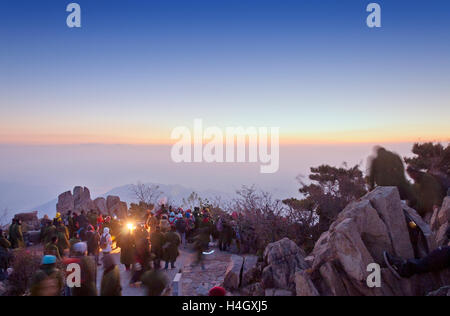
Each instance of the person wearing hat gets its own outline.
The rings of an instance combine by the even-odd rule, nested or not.
[[[57,258],[52,255],[46,255],[42,258],[41,267],[35,274],[32,280],[31,287],[31,296],[61,296],[64,284],[63,275],[60,270],[56,268],[56,262]]]
[[[119,268],[115,262],[114,257],[110,254],[103,256],[103,264],[104,270],[102,279],[101,284],[100,296],[122,296],[122,291]]]

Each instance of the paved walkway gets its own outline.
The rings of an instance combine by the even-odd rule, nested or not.
[[[174,280],[175,276],[180,270],[182,271],[180,295],[187,296],[207,295],[209,289],[222,283],[231,254],[214,249],[214,253],[210,255],[205,255],[205,270],[203,271],[200,266],[192,266],[195,258],[195,253],[191,250],[185,249],[182,245],[180,248],[180,255],[176,263],[176,269],[165,271],[171,283]],[[132,271],[126,271],[124,265],[119,264],[121,279],[123,296],[141,296],[145,295],[145,288],[130,287],[129,282],[132,276]],[[101,279],[103,274],[103,267],[99,265],[97,273],[97,285],[100,292]],[[120,261],[120,250],[118,249],[113,255],[118,264]]]

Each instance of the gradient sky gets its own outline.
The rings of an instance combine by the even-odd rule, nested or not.
[[[192,126],[194,118],[203,118],[205,125],[232,126],[280,126],[283,143],[393,142],[429,140],[448,140],[450,133],[450,1],[378,1],[382,7],[382,29],[370,29],[365,25],[367,1],[345,0],[340,1],[322,0],[167,0],[153,1],[79,0],[82,10],[82,29],[70,29],[65,25],[67,0],[1,0],[0,8],[0,143],[23,144],[121,143],[128,144],[168,143],[171,130],[178,125]]]

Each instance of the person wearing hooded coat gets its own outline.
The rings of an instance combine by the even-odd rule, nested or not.
[[[110,228],[106,227],[103,229],[103,233],[100,240],[100,247],[102,248],[103,252],[104,256],[105,255],[109,254],[112,250],[112,238],[110,234]]]
[[[102,279],[101,284],[100,296],[122,296],[122,291],[119,268],[115,262],[112,255],[108,254],[103,257],[103,264],[104,270]]]
[[[56,268],[56,257],[51,255],[45,255],[42,260],[41,268],[37,271],[33,277],[31,285],[31,296],[59,296],[62,294],[62,290],[64,286],[64,281],[62,272]]]
[[[176,268],[175,267],[175,263],[179,255],[179,251],[178,248],[181,242],[181,238],[180,237],[176,232],[176,228],[172,227],[170,232],[168,232],[164,235],[163,250],[163,259],[165,262],[165,269],[167,270],[170,262],[170,264],[172,269]]]

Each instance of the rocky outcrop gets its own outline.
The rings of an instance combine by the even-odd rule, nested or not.
[[[260,268],[258,264],[258,257],[253,255],[249,255],[245,257],[245,258],[242,270],[241,286],[244,287],[258,281],[260,277],[261,272]]]
[[[338,296],[357,295],[361,296],[384,295],[424,295],[430,291],[441,286],[442,279],[434,275],[426,275],[416,276],[410,279],[397,280],[390,271],[384,265],[383,254],[384,250],[402,258],[413,258],[419,253],[434,249],[433,235],[427,225],[415,211],[402,204],[397,188],[393,187],[379,187],[365,196],[360,200],[349,205],[340,213],[337,219],[331,226],[328,232],[324,233],[316,244],[312,254],[312,267],[309,274],[302,272],[296,274],[296,286],[297,294],[304,295],[334,295]],[[374,263],[381,267],[381,287],[369,287],[366,281],[372,270],[368,271],[368,266]],[[423,240],[413,245],[408,228],[411,222],[422,230]]]
[[[41,229],[40,228],[40,222],[37,215],[39,213],[36,211],[32,212],[15,214],[14,219],[19,220],[21,220],[22,224],[22,231],[25,232],[37,230]]]
[[[58,196],[58,201],[56,207],[57,212],[58,212],[62,214],[67,214],[67,212],[75,210],[74,209],[74,199],[71,191],[68,191],[63,193]]]
[[[241,275],[244,262],[244,258],[240,256],[235,255],[231,255],[231,259],[225,275],[223,286],[227,289],[231,291],[233,291],[239,289],[241,281]]]
[[[100,212],[101,214],[105,215],[109,214],[108,212],[107,203],[105,198],[100,197],[94,200],[94,204],[96,208],[96,210]]]
[[[128,209],[126,202],[122,202],[118,196],[108,196],[106,200],[107,207],[108,211],[109,214],[118,216],[120,218],[126,217]]]
[[[121,218],[126,217],[128,210],[126,202],[121,201],[118,196],[108,196],[107,199],[100,197],[92,201],[89,189],[85,187],[78,186],[74,188],[73,193],[70,190],[59,195],[57,205],[56,207],[57,211],[64,215],[69,211],[79,213],[82,211],[88,212],[94,210],[99,212],[104,215],[115,215]]]
[[[442,245],[447,243],[448,241],[446,234],[446,232],[450,227],[450,197],[446,197],[440,209],[436,209],[432,216],[430,225],[432,229],[436,235],[436,241],[437,245]]]
[[[295,276],[296,294],[298,296],[320,296],[320,295],[313,282],[308,272],[308,271],[303,270],[305,271],[302,271],[296,272]]]
[[[73,191],[74,205],[74,211],[79,213],[79,212],[83,211],[88,212],[91,210],[95,210],[96,208],[94,203],[91,198],[90,192],[88,188],[84,187],[76,186]]]
[[[265,266],[262,272],[261,282],[264,289],[273,288],[291,291],[295,291],[295,273],[299,271],[307,269],[308,265],[304,259],[306,255],[302,249],[297,246],[294,242],[286,238],[285,238],[277,242],[269,244],[264,251],[264,260]]]
[[[446,296],[449,297],[450,295],[450,286],[445,286],[435,291],[428,293],[427,296],[435,296],[442,297]]]

